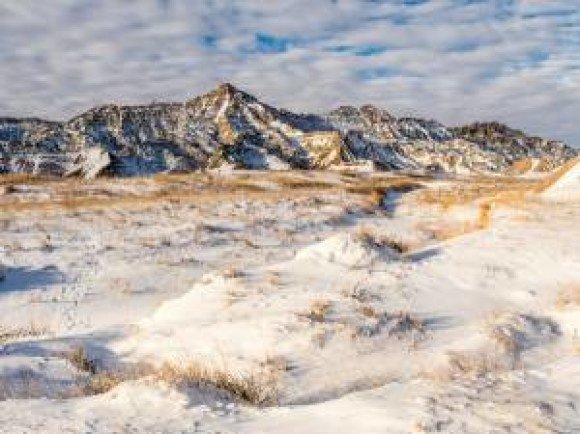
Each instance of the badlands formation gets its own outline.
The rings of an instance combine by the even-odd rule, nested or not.
[[[30,173],[43,175],[95,177],[99,175],[128,176],[145,175],[163,172],[181,173],[214,168],[231,168],[260,170],[327,169],[347,164],[386,170],[464,174],[503,174],[522,171],[547,172],[578,155],[577,150],[561,142],[531,136],[496,122],[481,122],[455,128],[447,127],[436,121],[410,117],[397,117],[385,110],[371,105],[359,107],[343,106],[322,114],[293,113],[267,104],[227,83],[207,93],[182,103],[157,103],[139,106],[108,105],[94,108],[64,122],[29,119],[0,118],[0,173]]]

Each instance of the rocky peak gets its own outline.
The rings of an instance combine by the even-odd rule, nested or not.
[[[357,119],[360,121],[365,120],[371,124],[392,122],[396,120],[396,118],[386,111],[375,106],[368,104],[362,106],[359,108],[352,106],[345,105],[333,110],[329,113],[329,116],[335,118],[351,119],[352,120]]]
[[[217,88],[209,93],[212,94],[221,95],[226,98],[233,100],[251,102],[257,101],[255,97],[244,91],[238,88],[232,84],[228,82],[220,83]]]
[[[387,123],[392,122],[397,119],[388,112],[373,105],[367,104],[360,107],[360,113],[372,123]]]
[[[203,95],[194,98],[186,103],[188,109],[198,116],[204,117],[208,119],[216,119],[230,113],[238,111],[244,107],[250,105],[263,105],[253,96],[237,88],[230,83],[222,83],[215,89]]]
[[[266,169],[275,167],[298,168],[323,168],[344,162],[373,163],[375,167],[390,169],[426,169],[438,167],[445,171],[484,171],[503,172],[515,161],[525,158],[542,158],[550,161],[551,167],[577,155],[577,151],[561,143],[529,136],[498,123],[479,123],[451,129],[435,121],[415,118],[396,118],[387,111],[372,105],[359,107],[342,106],[324,116],[313,114],[297,114],[270,106],[229,83],[223,83],[211,91],[183,103],[157,103],[139,106],[106,105],[92,109],[64,123],[54,123],[31,119],[0,119],[0,172],[26,171],[57,174],[76,173],[91,177],[104,172],[116,175],[140,175],[166,171],[186,171],[229,164],[237,167]]]

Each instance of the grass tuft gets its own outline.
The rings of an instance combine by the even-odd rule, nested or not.
[[[154,375],[155,379],[171,385],[183,387],[212,387],[227,392],[233,397],[255,405],[265,405],[276,404],[278,397],[277,381],[278,377],[276,369],[270,369],[270,364],[257,371],[245,375],[229,371],[206,366],[196,361],[189,361],[185,363],[164,363]]]
[[[369,226],[365,225],[361,225],[357,230],[354,237],[360,242],[368,246],[380,248],[389,248],[401,254],[405,254],[411,250],[411,245],[403,241],[403,239],[399,236],[391,234],[380,234],[375,230]]]

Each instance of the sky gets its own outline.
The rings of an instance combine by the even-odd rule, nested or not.
[[[567,141],[580,147],[580,0],[154,0],[0,0],[0,115],[64,119],[103,103],[147,103],[153,101],[183,101],[213,88],[226,80],[271,104],[300,112],[326,112],[340,105],[375,104],[399,116],[418,116],[436,119],[448,125],[458,125],[478,120],[497,120],[534,134]]]

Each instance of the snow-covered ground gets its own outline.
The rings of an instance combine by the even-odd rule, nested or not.
[[[98,180],[91,183],[9,181],[0,186],[0,262],[6,267],[0,285],[0,432],[168,432],[316,433],[455,432],[579,432],[580,423],[580,202],[569,200],[556,205],[539,195],[521,193],[535,181],[452,180],[400,179],[363,174],[268,174],[256,172],[143,180]]]

